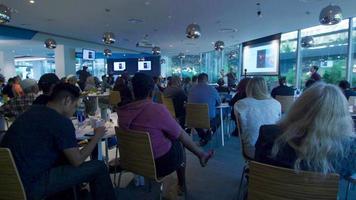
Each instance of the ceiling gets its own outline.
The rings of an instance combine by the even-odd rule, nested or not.
[[[114,46],[146,52],[150,52],[150,49],[137,48],[136,43],[148,33],[148,40],[161,48],[163,55],[176,55],[180,52],[192,54],[209,51],[213,49],[212,43],[218,40],[224,41],[226,46],[270,35],[275,33],[292,31],[302,28],[318,25],[318,18],[321,9],[331,3],[339,5],[343,9],[344,18],[356,16],[356,0],[260,0],[256,1],[248,0],[119,0],[62,0],[58,1],[52,0],[36,0],[33,5],[27,0],[0,0],[0,2],[14,9],[13,17],[9,25],[92,42],[101,43],[101,38],[104,32],[111,31],[115,33],[117,40]],[[187,25],[194,22],[200,25],[202,34],[199,39],[192,40],[185,38],[185,29]],[[261,4],[262,17],[257,17],[257,1]],[[224,29],[235,29],[235,31],[221,31]],[[109,13],[104,9],[110,9]]]

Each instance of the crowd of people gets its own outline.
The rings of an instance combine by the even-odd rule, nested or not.
[[[251,159],[270,164],[300,170],[318,171],[325,174],[335,172],[347,177],[356,172],[356,140],[353,121],[349,112],[347,99],[351,96],[356,96],[347,81],[341,81],[339,87],[324,83],[317,72],[318,68],[312,67],[311,83],[295,101],[289,111],[282,115],[281,104],[275,96],[295,96],[295,90],[287,86],[285,77],[279,77],[279,85],[269,93],[266,81],[261,77],[245,77],[235,86],[235,78],[231,70],[226,86],[223,79],[219,79],[217,88],[209,84],[209,76],[205,73],[182,79],[177,76],[167,77],[165,85],[160,77],[153,77],[139,72],[130,77],[126,72],[115,80],[112,76],[103,76],[101,82],[87,71],[87,66],[75,74],[60,79],[53,73],[43,74],[38,82],[32,79],[10,78],[6,85],[4,77],[0,76],[4,104],[1,108],[2,114],[15,119],[0,142],[0,146],[11,150],[27,195],[29,199],[42,199],[66,190],[83,182],[89,182],[92,199],[115,199],[116,195],[106,166],[103,162],[93,159],[87,160],[105,133],[105,127],[94,128],[94,135],[86,146],[79,148],[75,128],[70,118],[74,115],[80,98],[87,92],[112,90],[120,92],[121,102],[114,108],[119,120],[118,124],[121,128],[148,132],[152,142],[153,155],[158,176],[162,177],[176,171],[178,179],[177,190],[179,194],[185,193],[185,169],[186,163],[185,148],[193,153],[204,167],[213,155],[213,151],[205,151],[200,147],[208,144],[219,125],[217,118],[216,107],[226,100],[232,108],[231,119],[241,126],[240,134],[243,152]],[[185,129],[185,103],[208,104],[211,129],[196,129],[200,139],[197,145],[189,135],[191,130]],[[176,115],[175,119],[162,103],[162,97],[172,99]],[[227,93],[232,98],[225,98]],[[232,97],[231,91],[236,92]],[[119,165],[118,161],[113,165]]]

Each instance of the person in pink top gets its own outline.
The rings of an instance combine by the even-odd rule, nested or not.
[[[125,129],[129,129],[148,132],[150,135],[157,173],[160,178],[176,171],[178,179],[178,194],[182,195],[185,190],[185,152],[183,146],[190,150],[193,154],[197,156],[200,161],[201,166],[204,167],[214,152],[205,153],[201,148],[197,146],[171,115],[165,106],[161,104],[154,103],[151,96],[154,86],[153,78],[143,73],[136,73],[132,80],[132,84],[135,101],[120,107],[117,110],[119,126]]]

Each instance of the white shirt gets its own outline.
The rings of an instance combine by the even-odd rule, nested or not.
[[[281,104],[276,100],[272,98],[262,100],[258,100],[250,97],[240,100],[234,104],[234,112],[239,114],[239,118],[242,131],[241,138],[244,144],[244,149],[246,154],[252,158],[254,158],[254,146],[258,138],[259,134],[259,130],[262,125],[270,124],[274,124],[280,119],[281,115]]]

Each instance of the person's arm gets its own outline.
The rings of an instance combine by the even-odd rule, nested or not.
[[[91,138],[90,142],[83,148],[80,151],[78,147],[64,149],[64,153],[70,164],[77,167],[78,166],[82,164],[90,155],[94,149],[105,133],[106,132],[105,127],[98,127],[100,128],[95,128],[94,131],[95,135]]]

